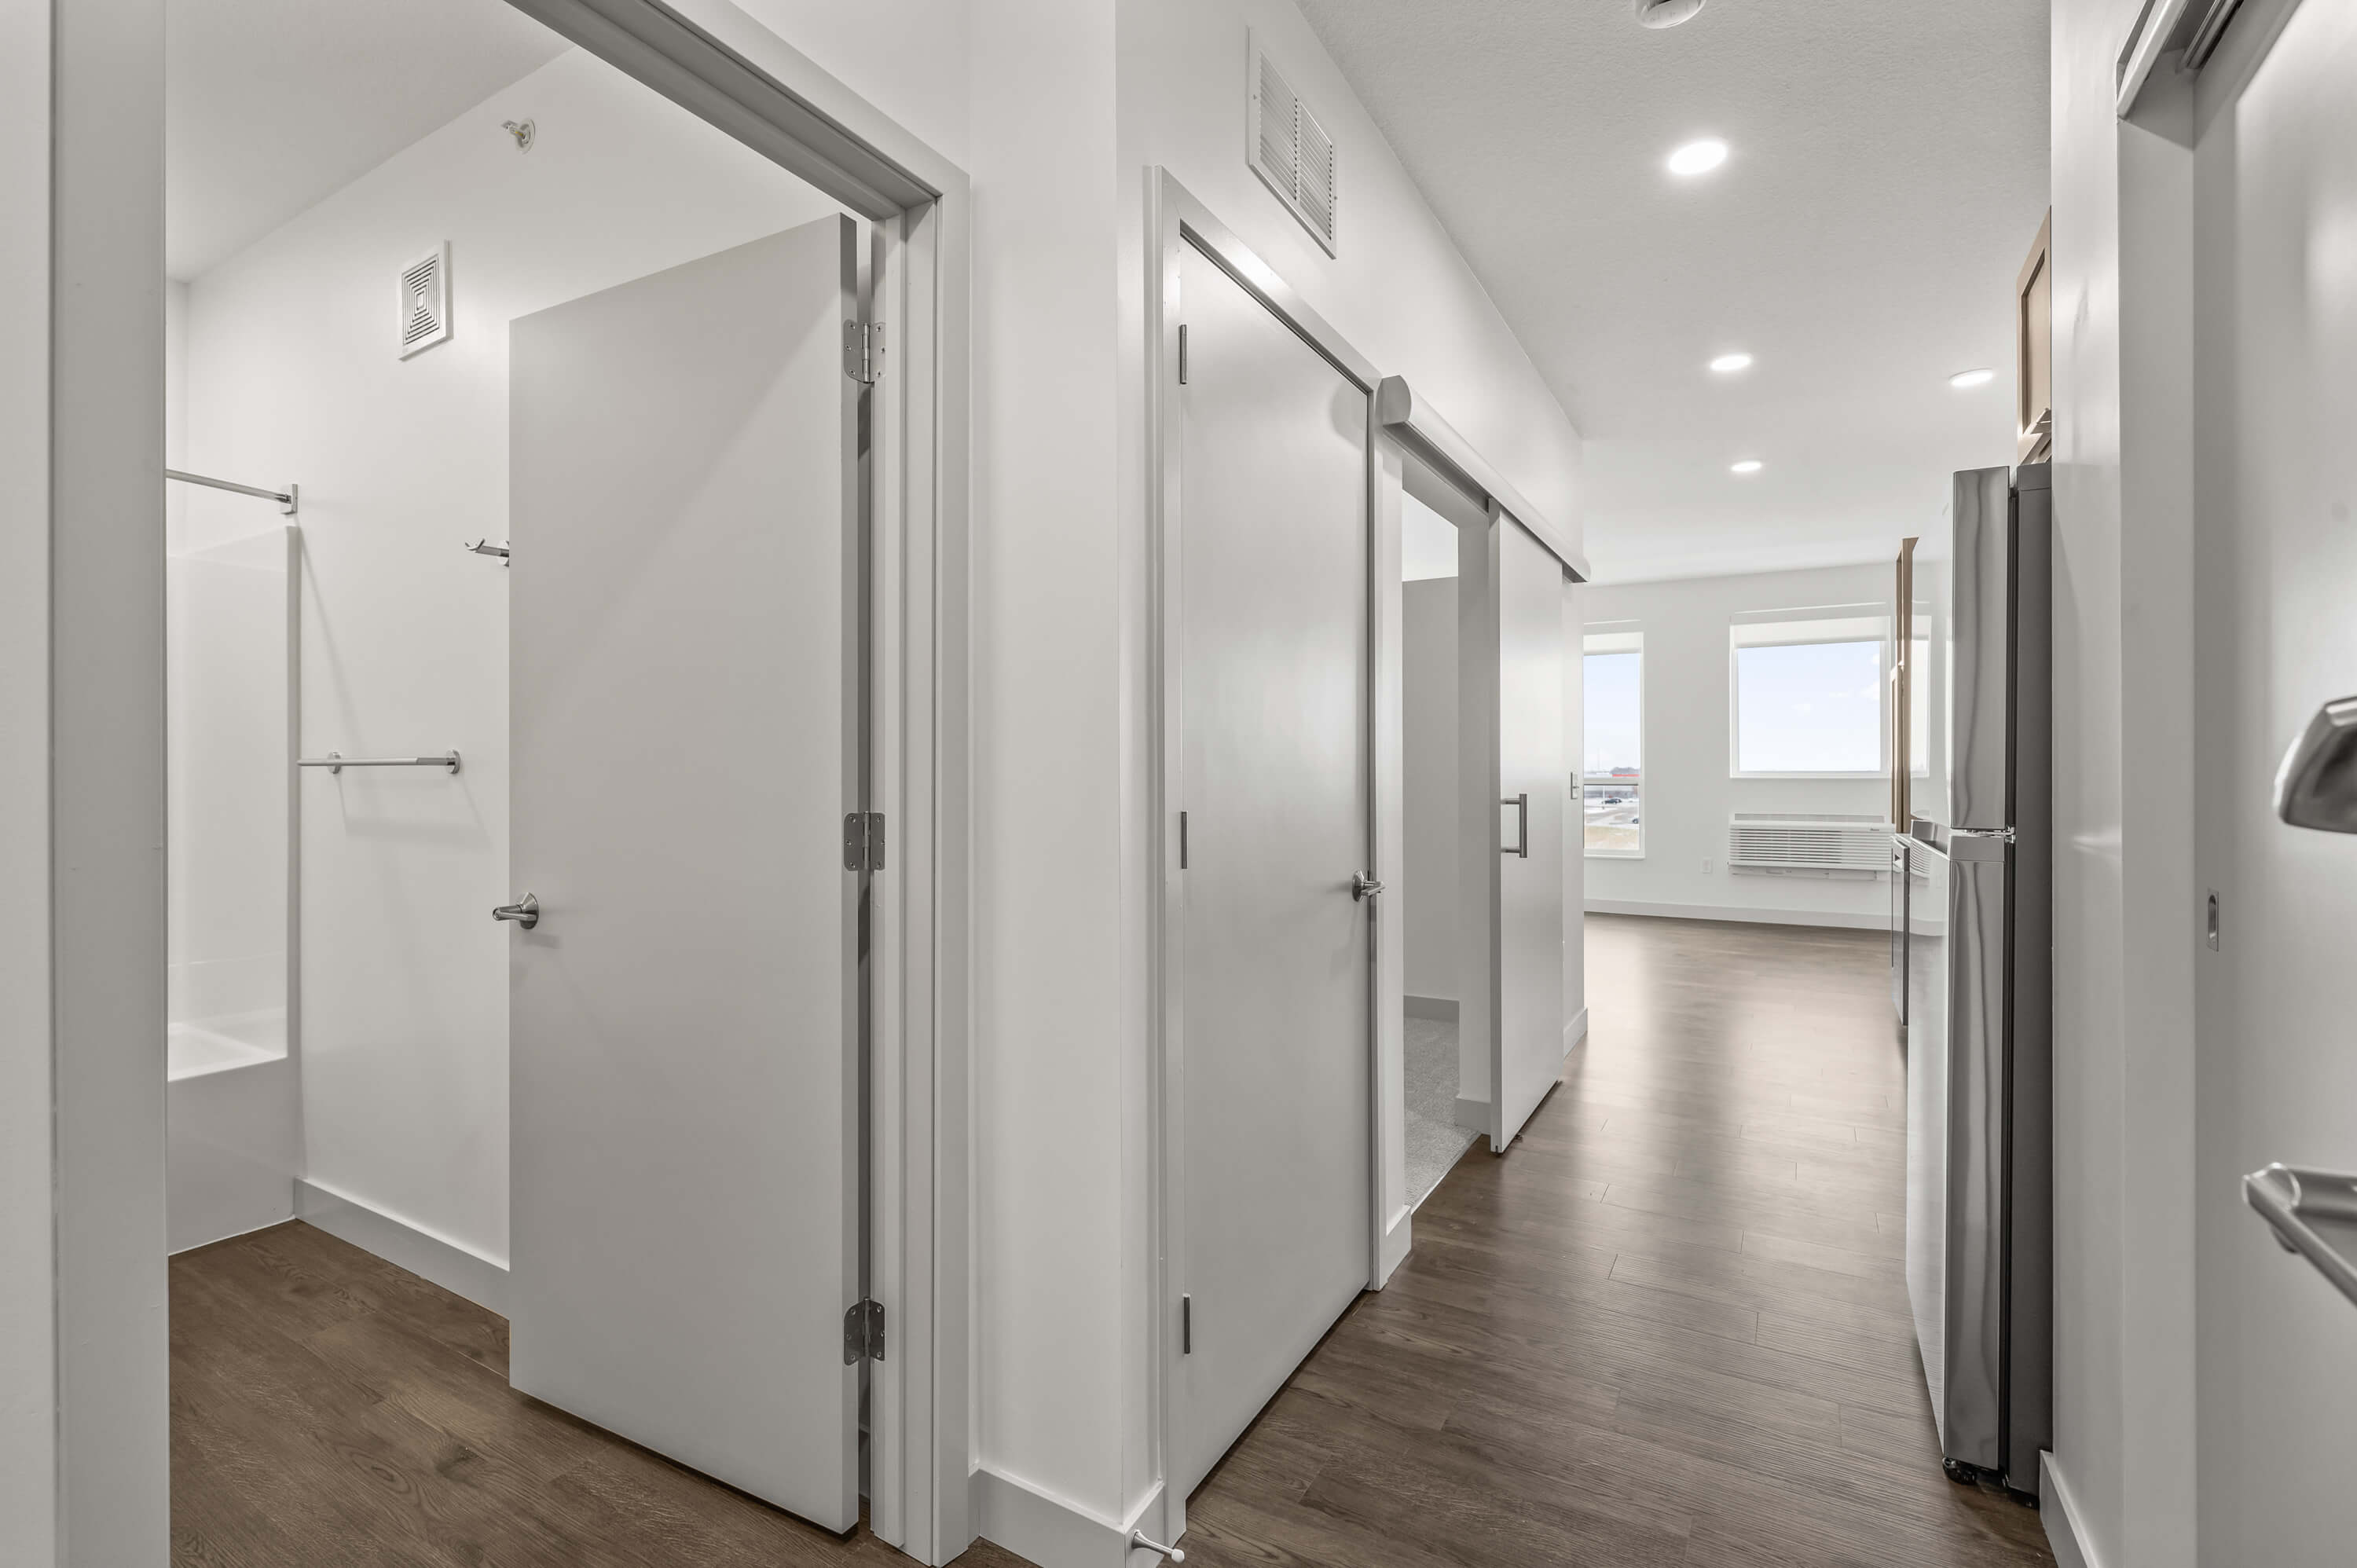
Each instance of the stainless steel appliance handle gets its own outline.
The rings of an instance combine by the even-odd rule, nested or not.
[[[1511,848],[1501,845],[1501,854],[1513,854],[1524,858],[1529,857],[1529,794],[1524,792],[1514,797],[1505,798],[1501,800],[1501,805],[1516,807],[1518,813],[1518,827],[1516,843]]]
[[[2309,1221],[2320,1220],[2336,1227],[2343,1236],[2357,1240],[2357,1175],[2287,1166],[2276,1162],[2244,1177],[2245,1202],[2269,1222],[2281,1247],[2303,1256],[2350,1301],[2357,1304],[2357,1264]]]
[[[437,767],[455,776],[460,769],[460,756],[455,748],[445,754],[429,756],[379,757],[348,757],[332,751],[320,757],[297,758],[297,766],[303,768],[325,768],[332,774],[339,774],[344,768],[405,767]]]

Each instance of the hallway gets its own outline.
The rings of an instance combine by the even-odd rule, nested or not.
[[[1902,1271],[1904,1071],[1887,995],[1886,940],[1880,933],[1588,916],[1591,1036],[1506,1159],[1472,1149],[1415,1216],[1415,1249],[1383,1294],[1363,1296],[1189,1505],[1189,1563],[1340,1563],[1434,1568],[1440,1564],[1975,1565],[2050,1563],[2035,1511],[1943,1478],[1913,1345]]]

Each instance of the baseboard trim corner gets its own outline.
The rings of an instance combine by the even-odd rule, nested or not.
[[[1042,1568],[1125,1568],[1129,1528],[1039,1487],[984,1466],[974,1472],[972,1506],[980,1536]],[[1140,1519],[1159,1503],[1162,1489],[1157,1486],[1135,1512]]]
[[[1455,1101],[1454,1119],[1456,1126],[1481,1134],[1488,1134],[1491,1125],[1491,1103],[1487,1098],[1475,1099],[1459,1096]]]
[[[311,1181],[297,1177],[295,1182],[295,1217],[494,1313],[510,1316],[510,1273],[507,1267],[446,1239]]]
[[[1454,1023],[1459,1018],[1459,1004],[1456,1000],[1407,993],[1403,996],[1403,1009],[1405,1015]]]
[[[1379,1242],[1375,1273],[1371,1288],[1381,1290],[1413,1247],[1413,1205],[1403,1204],[1387,1223]]]
[[[1587,898],[1583,906],[1586,913],[1810,927],[1824,929],[1887,930],[1889,917],[1880,911],[1870,913],[1670,903],[1641,900]]]
[[[1564,1036],[1566,1058],[1587,1037],[1589,1025],[1589,1012],[1584,1005],[1566,1026]]]
[[[2074,1496],[2053,1454],[2049,1450],[2040,1455],[2041,1476],[2041,1523],[2059,1568],[2103,1568],[2103,1563],[2089,1540]]]

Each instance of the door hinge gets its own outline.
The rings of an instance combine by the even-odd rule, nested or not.
[[[1191,1294],[1182,1294],[1181,1301],[1180,1326],[1181,1351],[1182,1355],[1191,1354]]]
[[[871,1299],[864,1299],[847,1309],[845,1319],[845,1365],[854,1365],[863,1359],[882,1360],[886,1359],[886,1315],[884,1305]]]
[[[852,812],[845,817],[845,865],[846,869],[877,871],[886,867],[886,822],[884,814],[879,812]]]
[[[1188,384],[1189,369],[1189,327],[1182,323],[1178,328],[1177,339],[1178,347],[1178,382],[1182,385]]]
[[[846,375],[862,385],[874,385],[881,374],[885,351],[885,326],[882,322],[871,323],[846,321],[845,325],[845,356]]]

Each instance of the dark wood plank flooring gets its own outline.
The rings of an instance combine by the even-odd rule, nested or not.
[[[1362,1297],[1189,1504],[1189,1568],[1339,1563],[1356,1568],[1519,1568],[1539,1564],[1786,1568],[2050,1563],[2036,1515],[2004,1498],[1948,1483],[1939,1467],[1902,1283],[1903,1068],[1888,1010],[1882,939],[1874,934],[1589,917],[1590,1040],[1505,1159],[1477,1144],[1415,1217],[1415,1249],[1385,1292]],[[299,1222],[181,1255],[171,1262],[174,1562],[242,1568],[827,1565],[903,1561],[863,1530],[841,1540],[510,1391],[504,1320]],[[984,1542],[960,1561],[973,1568],[1016,1568],[1021,1561]]]
[[[170,1265],[173,1563],[244,1568],[798,1568],[909,1562],[862,1529],[840,1539],[510,1390],[506,1320],[319,1230],[296,1221],[174,1257]],[[959,1561],[967,1568],[1022,1568],[1021,1560],[982,1542]]]
[[[1588,916],[1587,955],[1592,1027],[1560,1084],[1503,1159],[1478,1142],[1415,1217],[1415,1249],[1384,1292],[1362,1297],[1189,1504],[1189,1568],[1350,1563],[1358,1568],[1516,1568],[1537,1564],[1812,1568],[2051,1563],[2036,1513],[2005,1497],[1949,1483],[1941,1470],[1903,1284],[1904,1067],[1888,1000],[1885,940],[1878,933]]]

